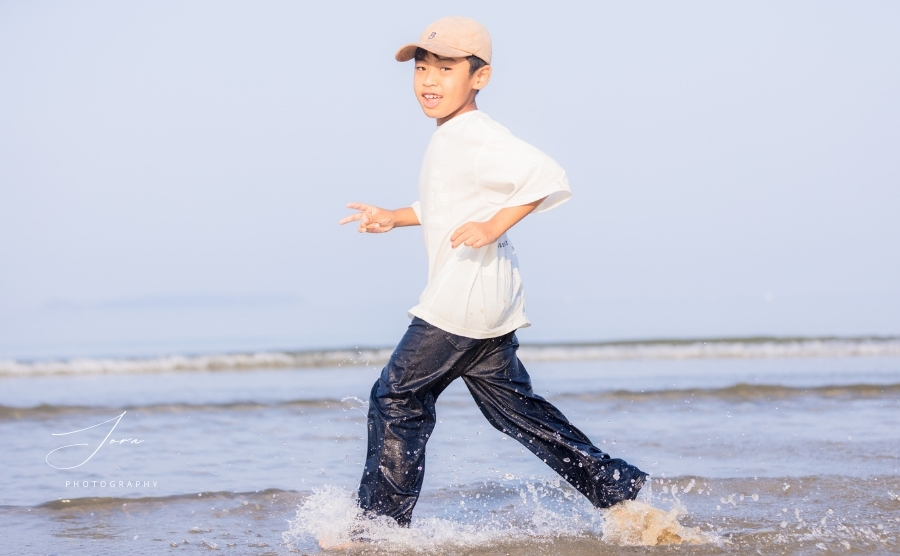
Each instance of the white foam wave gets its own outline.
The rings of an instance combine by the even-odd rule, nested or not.
[[[310,368],[333,367],[344,365],[356,365],[379,364],[387,360],[393,349],[380,349],[319,351],[311,352],[261,352],[257,353],[190,356],[172,356],[142,359],[76,359],[65,361],[48,361],[32,362],[0,361],[0,376],[52,375],[57,374],[122,374],[197,371],[241,370],[281,368]]]
[[[523,361],[561,361],[594,360],[750,358],[849,357],[872,356],[900,357],[900,338],[810,339],[767,339],[608,343],[577,345],[525,345],[520,348],[519,355]],[[347,365],[384,365],[392,352],[392,348],[295,352],[273,352],[188,356],[171,356],[143,359],[78,359],[63,361],[42,361],[34,362],[0,361],[0,376],[18,376],[68,374],[120,374],[195,371],[242,370],[276,368],[317,368]]]
[[[520,356],[523,360],[540,361],[581,360],[673,359],[746,358],[841,357],[876,356],[900,356],[900,339],[894,338],[885,339],[875,338],[853,339],[811,339],[736,340],[732,341],[718,340],[708,341],[628,343],[588,345],[554,346],[525,346],[520,349]]]

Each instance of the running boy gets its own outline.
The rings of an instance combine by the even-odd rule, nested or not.
[[[358,494],[360,508],[370,513],[389,516],[407,527],[423,482],[426,444],[435,424],[435,401],[451,382],[461,376],[483,414],[494,427],[522,443],[601,509],[636,496],[648,475],[620,459],[613,459],[595,446],[552,405],[533,392],[529,376],[517,356],[516,329],[529,326],[515,252],[505,232],[531,212],[548,211],[571,197],[565,172],[553,159],[517,138],[476,108],[475,95],[488,84],[491,74],[491,38],[482,24],[467,18],[449,16],[429,25],[418,42],[404,46],[394,56],[401,63],[415,58],[414,91],[424,113],[438,122],[423,161],[419,182],[419,201],[407,208],[388,210],[360,203],[347,204],[359,212],[340,220],[341,224],[357,221],[359,233],[382,233],[401,226],[422,225],[429,265],[428,283],[417,304],[408,312],[413,320],[370,393],[367,458]]]

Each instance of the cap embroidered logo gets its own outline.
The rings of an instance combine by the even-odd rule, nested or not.
[[[436,32],[432,32],[429,36],[428,38],[431,39],[435,38],[436,34]]]

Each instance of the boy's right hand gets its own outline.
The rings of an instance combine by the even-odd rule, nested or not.
[[[379,208],[374,206],[361,203],[349,203],[346,207],[361,211],[344,218],[339,221],[340,225],[355,221],[359,221],[358,231],[361,233],[382,233],[387,232],[394,228],[396,224],[396,219],[394,211]]]

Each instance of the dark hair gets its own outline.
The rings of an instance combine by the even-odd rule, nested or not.
[[[483,67],[488,65],[486,61],[475,55],[471,55],[465,58],[469,63],[469,72],[470,76]],[[418,46],[415,53],[414,59],[418,61],[422,61],[426,58],[428,54],[432,54],[439,59],[449,59],[446,57],[440,56],[424,49]]]

